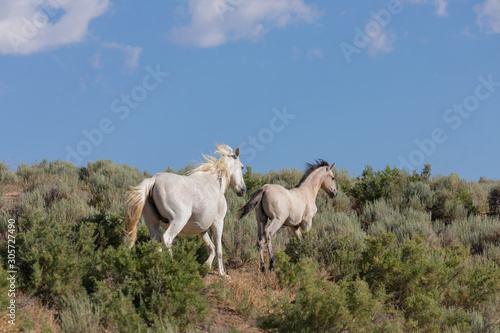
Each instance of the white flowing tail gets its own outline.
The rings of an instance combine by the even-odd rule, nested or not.
[[[127,234],[131,241],[129,247],[129,249],[133,247],[137,238],[137,225],[144,207],[146,201],[150,194],[150,192],[155,183],[155,178],[149,178],[144,180],[138,185],[136,187],[132,187],[128,195],[127,202],[127,208],[125,221],[126,223],[126,230]]]

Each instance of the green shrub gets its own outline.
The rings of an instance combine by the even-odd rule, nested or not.
[[[414,331],[471,332],[500,332],[500,225],[494,190],[500,188],[498,181],[467,182],[456,175],[430,177],[430,167],[426,166],[420,174],[389,168],[377,172],[368,167],[358,179],[352,179],[347,170],[336,171],[339,193],[333,201],[320,190],[316,203],[318,209],[311,231],[303,234],[302,242],[290,236],[286,227],[281,228],[272,240],[276,256],[277,291],[288,295],[275,302],[269,289],[270,310],[251,305],[252,291],[245,288],[235,311],[250,321],[256,321],[255,310],[263,315],[259,320],[260,327],[270,331],[295,332],[319,331],[332,332]],[[177,238],[173,248],[173,259],[166,250],[161,254],[142,220],[139,226],[137,246],[129,251],[124,243],[124,211],[127,190],[149,175],[126,165],[117,165],[107,160],[92,162],[80,169],[68,162],[44,161],[29,166],[22,163],[15,176],[0,163],[0,181],[8,186],[0,190],[0,232],[4,234],[7,218],[15,218],[19,228],[16,242],[19,268],[18,283],[19,291],[37,297],[59,312],[62,331],[77,331],[83,327],[90,331],[129,332],[177,332],[195,330],[209,308],[207,292],[199,275],[207,272],[202,264],[209,255],[198,237]],[[257,225],[253,213],[240,221],[236,221],[237,211],[246,200],[227,190],[226,197],[228,206],[223,237],[224,259],[226,268],[255,267],[258,263],[256,247]],[[298,170],[271,171],[265,174],[253,173],[250,166],[244,176],[250,194],[264,183],[277,183],[289,188],[295,186],[303,174]],[[15,203],[5,196],[7,190],[22,187],[23,191]],[[168,171],[184,174],[193,167],[188,165],[185,169]],[[264,277],[267,283],[275,281],[271,275]],[[5,275],[5,269],[0,267],[0,278]],[[216,301],[227,302],[223,296]]]
[[[11,281],[7,280],[10,276],[4,268],[3,265],[0,265],[0,292],[2,296],[0,299],[0,305],[2,309],[6,309],[7,306],[9,306],[9,298],[7,297],[9,293],[10,286],[10,282]],[[3,260],[4,263],[8,260]],[[4,259],[3,255],[1,259]]]
[[[48,208],[48,214],[51,220],[55,222],[66,223],[78,222],[85,218],[89,212],[89,208],[87,204],[87,198],[80,196],[76,196],[69,199],[62,199],[57,201]]]
[[[79,225],[69,224],[55,224],[47,219],[39,219],[33,221],[30,232],[20,232],[16,239],[18,247],[23,250],[18,252],[19,275],[20,287],[24,290],[37,296],[48,302],[55,303],[59,302],[62,296],[75,295],[83,291],[85,278],[88,274],[89,266],[96,260],[95,245],[95,227],[89,224],[83,223]]]
[[[266,174],[267,183],[276,184],[280,184],[284,187],[288,189],[295,187],[299,182],[303,175],[303,171],[295,169],[282,169],[278,171],[271,170]]]
[[[259,318],[259,326],[266,330],[280,332],[376,332],[397,331],[397,321],[389,322],[387,318],[389,313],[384,306],[384,294],[373,295],[368,285],[363,280],[343,281],[339,284],[326,281],[315,274],[318,266],[309,258],[304,258],[295,264],[287,265],[285,260],[280,256],[277,273],[284,282],[298,289],[294,301],[290,302],[286,298],[277,303],[270,304],[270,308],[277,308],[276,312],[270,312]]]
[[[421,181],[417,181],[417,182],[409,184],[405,195],[407,202],[404,206],[406,206],[415,210],[425,211],[423,212],[429,211],[432,206],[433,194],[429,184],[425,183]]]
[[[359,263],[360,263],[362,251],[364,247],[364,239],[356,239],[352,233],[350,236],[338,238],[336,242],[327,242],[331,247],[323,247],[323,259],[327,267],[330,277],[333,281],[348,280],[354,280],[359,275],[360,269]]]
[[[427,237],[435,235],[432,225],[431,217],[429,213],[425,213],[421,211],[410,209],[404,209],[401,213],[388,214],[384,216],[378,221],[370,225],[370,226],[367,232],[371,235],[378,235],[389,232],[394,233],[400,242],[408,238],[413,238],[419,236],[423,236]]]
[[[148,243],[138,244],[131,252],[123,246],[118,248],[108,247],[103,254],[101,264],[95,267],[96,291],[92,296],[94,300],[99,302],[106,309],[115,309],[111,313],[105,312],[105,316],[110,317],[110,321],[115,323],[117,329],[121,331],[127,323],[128,315],[124,319],[120,313],[127,313],[122,307],[129,308],[129,301],[133,304],[136,312],[150,326],[156,323],[173,323],[182,328],[188,327],[191,323],[201,320],[205,314],[208,304],[203,292],[204,284],[198,272],[201,267],[196,261],[195,254],[197,246],[190,241],[182,248],[175,246],[173,250],[173,257],[166,253],[158,252],[158,247],[153,247]],[[122,308],[119,312],[113,304],[119,300]]]
[[[446,225],[451,224],[454,220],[466,218],[469,214],[469,212],[461,203],[454,199],[453,194],[445,190],[439,190],[435,193],[433,205],[431,209],[432,217],[432,221],[438,220],[442,220]]]
[[[252,167],[248,166],[246,166],[246,171],[243,175],[244,180],[247,187],[247,196],[251,196],[257,189],[261,187],[267,183],[267,179],[263,177],[263,175],[259,173],[256,174],[252,172]]]
[[[0,162],[0,183],[16,183],[17,181],[17,176],[14,172],[10,171],[6,164],[2,162]]]
[[[69,295],[71,296],[64,297],[63,308],[60,312],[61,328],[62,332],[80,333],[93,332],[99,332],[102,328],[100,322],[102,316],[100,307],[92,303],[87,294],[83,293],[77,296]]]
[[[70,183],[78,180],[78,168],[73,164],[69,162],[65,162],[58,160],[50,162],[43,160],[42,162],[28,166],[25,162],[18,167],[16,174],[18,178],[24,184],[25,190],[30,191],[35,189],[43,185],[48,185],[55,179],[60,179],[65,183]]]
[[[362,230],[360,222],[354,212],[348,214],[340,213],[334,214],[329,221],[330,227],[324,231],[330,231],[325,234],[333,233],[341,237],[346,237],[350,235],[354,237],[359,240],[363,239],[366,235],[365,231]]]
[[[207,300],[203,292],[204,286],[198,271],[202,271],[201,265],[196,262],[196,252],[201,245],[200,241],[182,241],[173,248],[174,257],[151,246],[149,239],[142,236],[145,231],[141,229],[141,238],[133,250],[129,250],[123,243],[123,217],[112,215],[97,215],[92,216],[88,221],[76,224],[56,222],[42,218],[33,220],[29,232],[20,232],[17,238],[18,247],[24,251],[18,251],[19,285],[22,290],[38,297],[59,309],[65,311],[61,318],[63,327],[75,327],[89,320],[91,311],[96,315],[102,314],[102,324],[113,331],[144,330],[149,327],[166,330],[175,327],[185,328],[203,318],[207,308]],[[98,325],[99,321],[95,316],[93,325]],[[92,306],[86,299],[88,293]]]
[[[287,244],[285,250],[287,257],[291,263],[297,263],[301,260],[307,258],[312,259],[327,269],[331,278],[337,281],[347,277],[354,279],[359,272],[358,265],[361,255],[361,249],[364,247],[363,238],[357,238],[354,233],[344,237],[336,237],[335,234],[327,235],[321,235],[313,231],[304,234],[302,240],[291,238]]]
[[[382,171],[374,171],[371,166],[367,166],[364,170],[361,177],[358,178],[354,186],[351,187],[349,183],[343,186],[343,190],[347,191],[353,196],[356,201],[357,208],[360,209],[367,203],[373,202],[381,198],[392,201],[395,205],[400,205],[409,183],[428,179],[425,168],[422,175],[415,174],[412,178],[406,171],[395,168],[391,168],[388,166]],[[430,165],[429,167],[429,176],[430,174]]]
[[[116,248],[125,243],[126,238],[125,227],[125,223],[123,215],[95,213],[89,216],[85,221],[95,226],[95,228],[97,237],[95,241],[97,248],[104,249],[110,246]],[[138,242],[145,242],[144,237],[138,237]],[[148,231],[146,240],[150,239]]]
[[[351,204],[351,200],[349,196],[341,189],[338,189],[338,193],[336,198],[333,201],[333,208],[334,206],[336,212],[348,213],[350,212],[352,208]]]
[[[235,269],[239,268],[248,263],[253,259],[256,258],[256,248],[255,244],[257,239],[257,224],[255,220],[251,219],[246,219],[238,221],[236,218],[225,218],[225,226],[223,236],[223,243],[224,253],[226,257],[226,262],[229,267]]]
[[[500,187],[494,187],[490,192],[488,196],[489,212],[490,214],[495,215],[500,215]]]
[[[471,315],[465,315],[462,310],[451,311],[452,308],[463,309],[470,311],[479,309],[479,305],[487,301],[497,293],[500,287],[500,270],[498,266],[476,264],[472,262],[467,249],[463,247],[458,247],[451,249],[433,248],[419,239],[404,241],[402,248],[396,245],[394,235],[387,234],[377,238],[367,238],[367,247],[362,255],[360,276],[375,290],[382,288],[391,298],[391,302],[398,308],[404,309],[407,329],[413,330],[418,328],[427,331],[438,331],[444,326],[468,327],[471,323]]]
[[[482,218],[478,216],[470,216],[470,217],[457,220],[454,223],[447,227],[444,233],[447,238],[456,238],[464,245],[470,246],[471,252],[481,254],[488,244],[500,244],[500,220],[495,217],[490,217]]]
[[[469,215],[476,215],[480,213],[480,207],[475,205],[472,195],[469,190],[469,186],[466,180],[461,180],[459,176],[455,174],[444,177],[439,177],[433,180],[431,187],[435,194],[432,207],[431,208],[433,220],[441,220],[448,224],[450,224],[453,220],[465,217]]]
[[[500,266],[500,243],[487,243],[485,244],[484,245],[483,252],[486,257],[486,258]]]
[[[89,162],[86,167],[80,168],[79,172],[81,180],[88,185],[91,193],[91,198],[90,205],[97,209],[102,213],[106,211],[110,213],[119,213],[123,211],[126,204],[126,194],[130,186],[135,186],[141,182],[145,176],[140,172],[138,168],[133,168],[127,165],[119,165],[115,164],[110,160],[99,160],[95,162]]]
[[[359,217],[360,222],[363,230],[368,230],[372,224],[382,221],[390,219],[398,218],[400,215],[398,209],[387,203],[385,199],[379,199],[373,202],[367,204],[363,208],[363,210]]]

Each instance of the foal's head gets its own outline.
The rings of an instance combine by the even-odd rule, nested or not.
[[[333,198],[337,196],[337,192],[335,179],[335,175],[334,175],[332,170],[336,163],[332,164],[334,165],[324,167],[325,172],[322,180],[321,187],[331,198]]]

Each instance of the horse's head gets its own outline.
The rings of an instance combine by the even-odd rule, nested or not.
[[[332,164],[334,165],[329,166],[325,166],[325,173],[321,184],[321,188],[332,198],[336,197],[337,195],[337,191],[335,179],[335,175],[333,174],[332,170],[336,163]]]
[[[245,195],[247,188],[243,178],[243,170],[244,166],[239,159],[240,151],[239,146],[234,153],[226,156],[226,162],[228,167],[229,175],[229,185],[237,194],[237,195],[241,197]]]

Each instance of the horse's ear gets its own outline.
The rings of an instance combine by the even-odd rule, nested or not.
[[[336,161],[334,164],[330,166],[330,170],[331,170],[335,167],[336,163]]]
[[[240,148],[238,147],[235,152],[235,156],[238,157],[240,154]]]

